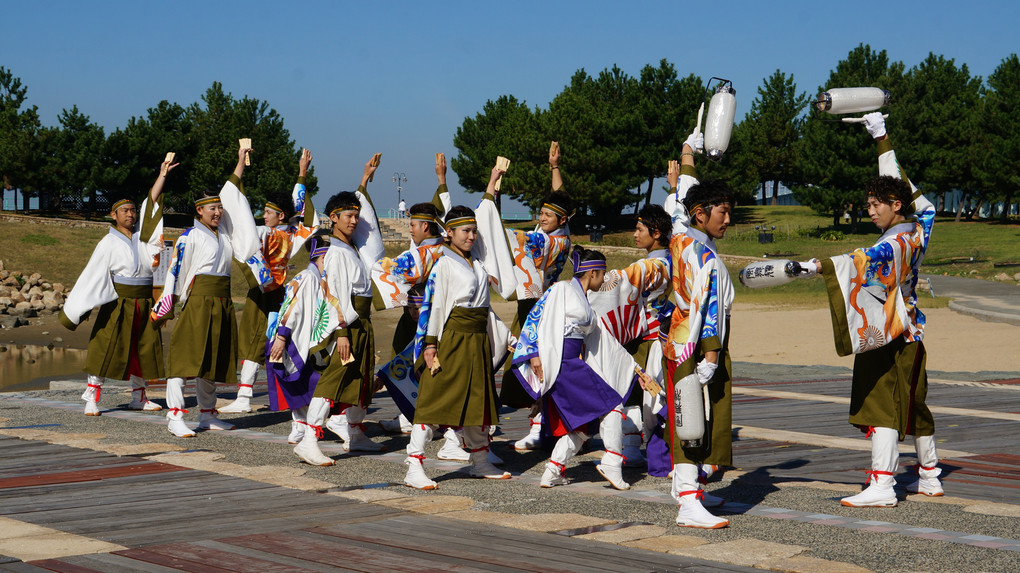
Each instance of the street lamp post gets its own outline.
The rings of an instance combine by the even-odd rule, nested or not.
[[[397,184],[398,202],[398,207],[402,199],[401,194],[402,188],[402,184],[407,182],[405,174],[399,172],[395,172],[392,177],[392,181]],[[398,217],[401,215],[398,209]]]

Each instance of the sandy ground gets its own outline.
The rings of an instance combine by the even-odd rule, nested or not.
[[[732,360],[771,364],[842,366],[852,369],[853,357],[838,357],[835,350],[829,309],[777,311],[737,303],[733,312],[730,344]],[[986,322],[945,308],[924,310],[927,320],[924,342],[927,352],[927,366],[929,370],[950,372],[1009,371],[1020,371],[1020,327],[1004,323]]]
[[[782,311],[737,303],[734,310],[730,338],[731,356],[734,361],[762,364],[852,368],[853,358],[836,356],[828,309]],[[925,342],[928,354],[927,370],[939,373],[1020,372],[1020,327],[1002,323],[985,322],[947,309],[932,309],[925,312],[928,319]],[[40,381],[80,376],[79,369],[85,355],[75,349],[87,348],[91,322],[86,322],[74,332],[63,329],[55,315],[32,319],[32,324],[9,331],[0,331],[0,374],[12,380],[0,380],[0,387],[9,387],[28,380]],[[372,314],[377,336],[377,364],[383,364],[393,356],[389,342],[400,311],[390,310]],[[508,324],[512,320],[514,303],[496,302],[493,307]],[[165,345],[173,326],[172,321],[163,328]],[[21,345],[29,345],[28,349],[17,349]],[[65,362],[74,366],[60,367]]]

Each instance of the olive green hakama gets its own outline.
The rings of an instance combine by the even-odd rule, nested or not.
[[[502,382],[499,394],[500,403],[505,406],[513,408],[529,408],[535,401],[522,386],[512,371],[512,360],[507,360],[504,369]],[[511,333],[514,337],[519,337],[523,326],[527,319],[529,313],[538,301],[538,299],[519,299],[510,329]]]
[[[280,287],[268,292],[264,292],[256,287],[249,289],[239,327],[238,358],[264,365],[266,353],[266,333],[268,326],[268,316],[270,312],[279,311],[283,301],[285,288]]]
[[[393,349],[394,355],[398,355],[406,349],[408,345],[414,341],[417,329],[417,321],[410,313],[409,307],[404,305],[402,313],[395,327],[393,338]]]
[[[728,351],[719,341],[718,337],[713,336],[700,341],[689,358],[678,365],[673,372],[671,382],[666,389],[669,402],[669,410],[672,414],[674,394],[673,385],[678,381],[695,372],[697,364],[703,359],[706,353],[715,350],[720,352],[720,363],[712,379],[707,385],[710,411],[709,418],[706,422],[706,434],[699,447],[684,447],[684,441],[674,439],[674,422],[671,414],[667,419],[665,436],[670,448],[673,464],[690,463],[696,464],[700,463],[727,466],[732,466],[732,412],[731,363]]]
[[[935,426],[932,414],[925,402],[927,393],[926,352],[921,341],[907,342],[901,336],[883,347],[855,355],[849,418],[849,423],[863,428],[872,427],[881,427],[897,429],[901,441],[906,435],[929,436],[934,434]]]
[[[235,383],[238,333],[235,313],[230,295],[230,276],[196,275],[177,323],[171,335],[168,377],[189,378],[199,377],[216,382]]]
[[[440,363],[440,369],[434,376],[426,366],[423,357],[419,357],[414,367],[419,373],[419,394],[413,423],[456,427],[469,426],[484,426],[496,423],[498,417],[494,370],[492,362],[492,349],[487,331],[489,307],[469,308],[455,306],[444,325],[442,338],[439,344],[437,357]]]
[[[375,357],[374,332],[371,320],[372,297],[352,296],[352,304],[359,317],[354,323],[336,332],[336,338],[347,337],[350,342],[350,350],[353,361],[344,365],[335,351],[331,357],[328,364],[322,372],[317,383],[313,396],[327,399],[337,404],[366,408],[370,405],[373,393]]]
[[[133,285],[114,283],[114,285],[118,298],[99,307],[88,345],[88,351],[83,371],[91,375],[119,380],[127,380],[132,373],[146,379],[159,379],[165,376],[161,332],[148,319],[153,304],[151,284]],[[132,360],[137,357],[137,368],[132,371]]]

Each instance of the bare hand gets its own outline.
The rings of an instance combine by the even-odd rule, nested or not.
[[[426,366],[431,370],[433,367],[433,363],[437,354],[437,347],[431,346],[426,348],[423,352],[423,357],[425,361]]]
[[[303,148],[299,162],[299,176],[303,177],[307,175],[307,172],[313,157],[311,153],[308,149]]]
[[[281,361],[284,349],[286,345],[285,339],[280,336],[276,336],[275,338],[269,354],[270,361],[275,362]]]
[[[374,383],[372,389],[372,393],[374,394],[380,391],[384,386],[384,382],[382,378],[377,375],[374,379]]]
[[[180,163],[172,163],[168,161],[164,161],[161,165],[160,172],[160,177],[166,177],[171,170],[177,167]]]
[[[365,167],[363,175],[363,179],[371,179],[374,172],[378,169],[379,165],[373,164],[373,160],[371,158],[365,165]]]
[[[339,337],[337,340],[337,353],[342,362],[345,362],[349,360],[351,355],[351,348],[350,339],[347,337]]]
[[[559,161],[561,157],[561,151],[558,142],[554,141],[551,144],[549,154],[549,161],[550,167],[556,167],[559,165]]]
[[[250,153],[253,149],[249,146],[243,146],[239,145],[238,154],[239,163],[244,164],[245,159],[246,155]]]
[[[496,183],[505,172],[505,171],[494,166],[491,171],[490,178],[487,188],[487,192],[497,197],[499,196],[499,192],[496,188]]]
[[[438,181],[440,185],[446,184],[447,163],[444,152],[439,154],[439,160],[435,167],[435,171],[437,175]]]
[[[680,167],[679,163],[675,160],[670,160],[667,175],[667,180],[670,190],[677,187],[680,174]]]
[[[540,359],[537,355],[529,360],[532,371],[536,374],[536,376],[540,379],[544,380],[544,374],[542,364]]]

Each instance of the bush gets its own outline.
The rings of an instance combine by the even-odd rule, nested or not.
[[[821,233],[819,237],[821,240],[834,242],[839,241],[846,239],[846,235],[842,231],[834,230],[828,230],[822,233]]]

